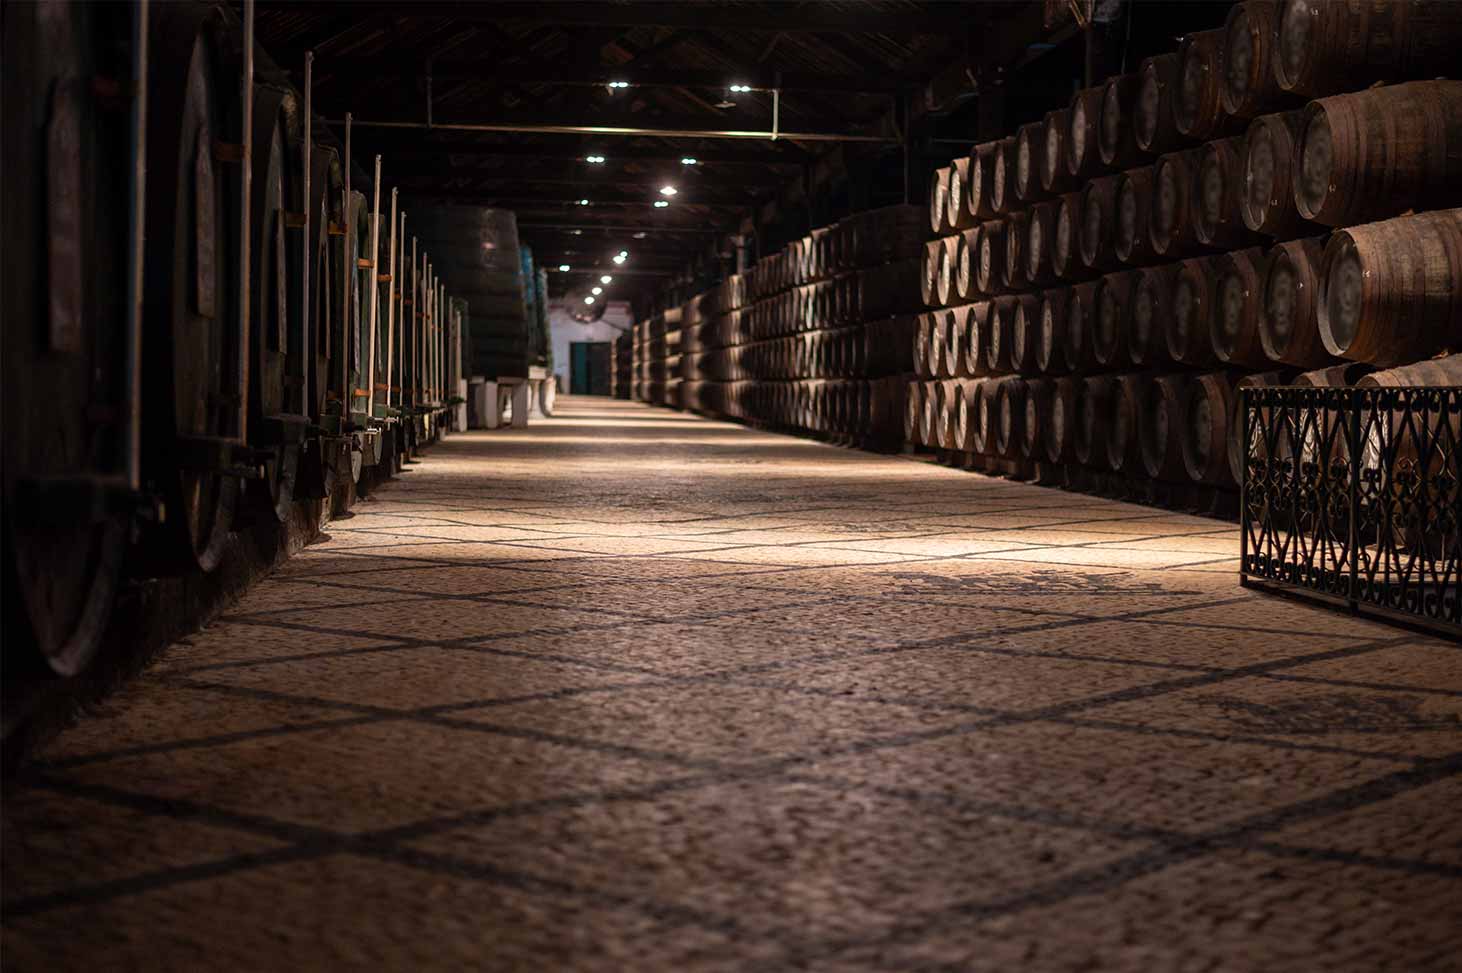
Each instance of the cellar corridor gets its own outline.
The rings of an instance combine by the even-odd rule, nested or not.
[[[1235,525],[807,441],[617,400],[570,398],[530,428],[454,435],[352,513],[51,744],[7,788],[3,844],[4,952],[13,968],[491,969],[1235,969],[1453,969],[1462,921],[1462,669],[1456,644],[1239,588]]]

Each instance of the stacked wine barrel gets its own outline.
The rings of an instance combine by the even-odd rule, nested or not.
[[[679,400],[679,354],[681,307],[667,310],[633,326],[634,346],[633,357],[634,395],[636,399],[658,405],[677,404]]]
[[[619,335],[614,339],[612,350],[612,365],[610,377],[610,391],[612,397],[620,399],[631,399],[633,390],[634,374],[633,356],[635,340],[633,331]]]
[[[1299,0],[1280,5],[1252,0],[1234,6],[1223,28],[1183,37],[1179,49],[1075,94],[1070,103],[934,173],[928,207],[935,238],[926,246],[920,284],[925,304],[911,350],[919,377],[905,403],[905,437],[952,463],[1194,509],[1228,510],[1243,468],[1239,389],[1246,385],[1355,383],[1369,373],[1462,349],[1462,209],[1462,157],[1462,81],[1426,80],[1457,69],[1462,19],[1444,5],[1407,0],[1352,4]]]
[[[667,395],[665,404],[742,421],[762,427],[810,434],[834,441],[873,448],[896,448],[901,441],[900,409],[907,377],[920,254],[926,235],[922,207],[898,206],[864,212],[810,234],[679,307],[678,372],[672,366],[667,373],[679,381],[678,400]],[[655,367],[653,339],[637,345],[637,367]],[[648,337],[654,334],[659,315],[635,326]],[[655,403],[652,389],[637,396]]]

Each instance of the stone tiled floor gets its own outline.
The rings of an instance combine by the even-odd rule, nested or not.
[[[1462,647],[1238,588],[1232,525],[765,434],[636,405],[577,399],[532,429],[455,437],[370,501],[54,744],[5,794],[3,850],[5,968],[773,970],[1458,970],[1462,932]]]

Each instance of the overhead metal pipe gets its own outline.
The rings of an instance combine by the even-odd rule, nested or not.
[[[149,0],[140,0],[133,14],[132,75],[133,93],[129,122],[129,138],[132,162],[129,187],[128,236],[129,240],[125,348],[126,363],[124,383],[125,433],[123,462],[127,488],[134,493],[141,488],[141,425],[142,309],[144,278],[146,155],[149,13]]]
[[[762,140],[779,140],[875,143],[892,144],[901,141],[895,136],[818,132],[801,132],[761,130],[703,129],[661,129],[645,127],[541,124],[531,123],[432,123],[401,121],[372,121],[358,120],[353,123],[358,126],[389,129],[478,132],[508,132],[548,134],[581,134],[606,136]]]

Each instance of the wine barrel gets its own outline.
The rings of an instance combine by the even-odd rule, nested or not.
[[[1100,281],[1092,281],[1073,286],[1066,308],[1064,336],[1064,353],[1066,364],[1070,371],[1077,373],[1090,372],[1097,367],[1094,350],[1094,337],[1093,333],[1097,311],[1097,300]]]
[[[1154,166],[1153,180],[1154,186],[1149,232],[1154,253],[1162,257],[1175,258],[1202,249],[1197,240],[1192,208],[1189,203],[1195,188],[1200,149],[1163,155]]]
[[[1071,287],[1051,288],[1042,292],[1036,360],[1037,366],[1042,373],[1050,375],[1061,374],[1070,370],[1065,355],[1066,317],[1071,298]]]
[[[1044,432],[1048,422],[1055,382],[1048,379],[1028,379],[1025,384],[1024,409],[1019,446],[1019,455],[1026,460],[1043,463],[1048,461]]]
[[[970,164],[968,170],[968,184],[964,196],[964,207],[974,221],[984,221],[993,218],[996,214],[991,202],[991,191],[994,181],[994,165],[999,142],[992,141],[976,145],[970,155]]]
[[[1173,289],[1173,314],[1167,322],[1166,341],[1169,353],[1173,360],[1194,367],[1202,367],[1212,364],[1215,360],[1211,336],[1216,268],[1212,258],[1190,258],[1180,263]]]
[[[1305,107],[1299,146],[1291,162],[1295,204],[1301,216],[1332,227],[1379,220],[1412,209],[1435,209],[1462,204],[1462,81],[1419,81],[1319,99]]]
[[[1056,195],[1070,191],[1076,187],[1078,181],[1067,169],[1065,162],[1066,148],[1070,130],[1070,109],[1060,109],[1046,113],[1043,121],[1044,147],[1040,160],[1040,173],[1041,187],[1047,194]]]
[[[1462,347],[1462,209],[1413,215],[1338,231],[1332,235],[1324,251],[1320,284],[1318,319],[1320,334],[1327,350],[1340,357],[1386,367],[1427,358],[1441,351]]]
[[[1070,113],[1068,135],[1064,146],[1066,168],[1070,176],[1080,183],[1102,168],[1097,131],[1102,99],[1102,87],[1096,86],[1080,90],[1074,95],[1069,107]]]
[[[1115,257],[1124,264],[1139,265],[1150,262],[1154,257],[1150,233],[1154,167],[1147,166],[1128,170],[1117,176],[1114,239]]]
[[[1141,80],[1134,112],[1134,134],[1138,147],[1149,154],[1158,155],[1176,150],[1187,143],[1188,139],[1178,131],[1174,111],[1174,101],[1177,96],[1180,61],[1177,52],[1145,59],[1139,71]]]
[[[1246,375],[1239,379],[1228,401],[1229,412],[1224,425],[1226,447],[1225,454],[1226,469],[1222,471],[1220,479],[1214,482],[1240,484],[1245,479],[1246,455],[1244,451],[1245,419],[1242,413],[1243,403],[1242,389],[1305,384],[1302,376],[1296,379],[1290,371],[1277,370]],[[1292,427],[1285,426],[1277,429],[1268,441],[1261,435],[1250,435],[1248,457],[1293,460]]]
[[[992,302],[985,301],[966,306],[961,324],[965,338],[963,346],[964,359],[961,365],[963,374],[977,377],[987,374],[985,349],[989,343],[991,322],[993,313]]]
[[[1321,339],[1318,323],[1319,274],[1323,256],[1323,238],[1316,237],[1282,243],[1273,248],[1268,255],[1263,273],[1259,326],[1264,352],[1272,360],[1300,368],[1316,368],[1334,361]]]
[[[1241,194],[1241,215],[1246,226],[1251,230],[1281,239],[1287,239],[1308,225],[1299,215],[1291,182],[1292,164],[1302,123],[1303,111],[1294,111],[1260,116],[1251,122],[1244,138],[1243,187]]]
[[[1142,432],[1145,415],[1144,408],[1147,402],[1146,391],[1153,383],[1153,377],[1143,374],[1126,374],[1116,378],[1111,400],[1106,443],[1106,464],[1116,472],[1128,475],[1141,475],[1145,473],[1142,455]]]
[[[951,171],[949,167],[942,167],[934,171],[931,175],[928,199],[929,214],[931,231],[939,236],[948,230],[947,217],[947,197]]]
[[[941,364],[947,373],[946,377],[956,377],[964,374],[963,370],[968,329],[967,314],[960,308],[952,308],[941,313],[944,320],[943,337],[943,346]]]
[[[1095,311],[1091,318],[1091,339],[1092,353],[1097,367],[1110,370],[1123,367],[1129,362],[1128,341],[1131,330],[1132,295],[1135,274],[1130,271],[1105,275],[1095,283]]]
[[[1110,419],[1117,388],[1117,381],[1111,376],[1085,376],[1078,381],[1075,391],[1073,423],[1074,452],[1077,462],[1087,466],[1109,466],[1108,441],[1110,432]]]
[[[1042,436],[1046,457],[1051,463],[1071,463],[1076,461],[1075,444],[1076,403],[1077,389],[1083,380],[1073,377],[1063,377],[1052,381],[1048,409],[1042,427]]]
[[[1184,465],[1190,481],[1229,488],[1236,482],[1230,458],[1231,424],[1236,397],[1233,388],[1233,375],[1225,371],[1197,376],[1189,387],[1184,414],[1182,448]]]
[[[986,371],[991,374],[1002,375],[1012,371],[1010,354],[1015,313],[1018,305],[1017,298],[1010,296],[998,298],[991,302],[987,333],[989,337],[983,349]]]
[[[1015,296],[1016,305],[1009,334],[1009,358],[1011,371],[1021,374],[1032,374],[1041,370],[1038,363],[1040,338],[1040,319],[1043,297],[1039,291]]]
[[[1139,414],[1139,447],[1142,469],[1150,479],[1183,484],[1189,480],[1183,458],[1184,418],[1187,398],[1192,380],[1186,375],[1159,375],[1147,382],[1141,391],[1142,403]]]
[[[1079,243],[1083,265],[1094,271],[1110,270],[1118,265],[1115,249],[1115,213],[1118,176],[1109,176],[1090,180],[1081,192],[1081,221],[1079,225]]]
[[[1205,141],[1220,135],[1232,127],[1232,119],[1222,111],[1221,90],[1224,84],[1222,65],[1224,29],[1193,32],[1185,36],[1178,49],[1181,66],[1178,77],[1177,94],[1173,104],[1175,122],[1179,133],[1191,139]]]
[[[1007,291],[1018,291],[1024,289],[1029,282],[1026,277],[1026,262],[1023,249],[1028,237],[1029,229],[1029,216],[1025,211],[1010,213],[1004,221],[1005,229],[1004,233],[1005,249],[1001,277],[1002,284]]]
[[[906,442],[922,445],[922,419],[924,411],[925,382],[914,381],[906,384],[905,406],[903,416],[903,437]]]
[[[1016,137],[1015,195],[1020,202],[1028,204],[1047,197],[1050,193],[1042,187],[1043,156],[1046,142],[1045,127],[1042,122],[1034,122],[1018,127]]]
[[[1374,81],[1436,76],[1456,71],[1457,51],[1462,45],[1462,21],[1452,3],[1429,0],[1369,0],[1363,3],[1322,0],[1287,0],[1280,15],[1275,73],[1282,89],[1311,97],[1360,87]]]
[[[912,341],[912,356],[914,372],[921,378],[929,377],[929,347],[935,327],[934,312],[926,312],[918,315]]]
[[[976,452],[987,455],[994,454],[997,448],[998,416],[997,398],[999,387],[1011,379],[1002,377],[996,377],[980,380],[971,403],[975,429],[971,438]]]
[[[947,309],[942,309],[931,313],[931,327],[927,346],[925,350],[927,355],[927,370],[930,376],[939,379],[950,378],[953,373],[954,364],[945,360],[945,351],[947,344],[947,334],[951,321],[951,312]]]
[[[1263,251],[1257,247],[1227,253],[1215,258],[1213,325],[1211,335],[1214,353],[1221,363],[1236,367],[1265,368],[1272,364],[1261,339],[1259,322],[1262,290]]]
[[[124,504],[135,453],[129,365],[137,351],[129,336],[127,285],[138,253],[129,230],[128,197],[135,171],[128,162],[129,112],[111,110],[92,94],[92,78],[130,78],[131,63],[116,41],[133,36],[133,5],[8,3],[0,14],[0,85],[4,101],[3,163],[0,170],[4,337],[0,366],[0,399],[3,403],[3,582],[4,641],[0,648],[7,691],[33,679],[77,675],[95,658],[109,624],[132,519]],[[18,725],[25,703],[6,692],[6,731]],[[6,740],[7,759],[22,730]]]
[[[1244,141],[1242,136],[1208,142],[1200,151],[1195,191],[1190,194],[1191,216],[1195,237],[1200,244],[1228,250],[1241,245],[1249,238],[1242,216],[1242,200],[1244,196]]]
[[[958,234],[940,238],[939,254],[934,293],[937,304],[941,306],[948,306],[955,298],[955,280],[958,262],[958,251],[962,237]]]
[[[946,206],[945,224],[952,230],[962,230],[972,225],[975,219],[965,206],[966,198],[969,191],[970,168],[971,160],[969,156],[952,160],[945,196]]]
[[[1011,377],[997,384],[995,393],[994,452],[1006,458],[1015,458],[1021,455],[1025,437],[1023,428],[1026,414],[1027,383],[1020,378]]]
[[[1082,264],[1080,249],[1080,223],[1082,210],[1080,193],[1069,193],[1061,197],[1057,206],[1054,224],[1054,233],[1050,243],[1050,254],[1053,273],[1062,280],[1080,280],[1090,276],[1091,271]]]
[[[1167,343],[1164,323],[1171,319],[1173,312],[1173,296],[1178,266],[1171,264],[1139,270],[1132,300],[1131,325],[1127,351],[1134,365],[1145,368],[1172,361]]]
[[[1004,265],[1006,240],[1006,226],[1003,220],[991,220],[980,226],[979,257],[976,267],[976,288],[982,295],[994,295],[1004,292],[1001,280]]]
[[[1142,76],[1139,72],[1112,76],[1103,85],[1099,123],[1097,128],[1099,153],[1102,163],[1111,169],[1126,169],[1137,164],[1147,153],[1136,144],[1135,110],[1142,86]]]
[[[976,268],[978,259],[980,227],[977,225],[961,232],[957,246],[957,255],[954,276],[954,293],[956,301],[964,303],[974,300],[979,294]]]
[[[1034,205],[1027,214],[1026,235],[1021,250],[1025,260],[1025,277],[1028,283],[1041,286],[1050,284],[1057,280],[1051,257],[1051,244],[1054,238],[1054,229],[1060,201],[1046,201]]]
[[[962,398],[963,383],[953,380],[939,383],[936,391],[937,409],[936,421],[937,425],[937,440],[939,447],[947,449],[958,449],[959,445],[956,438],[959,404]]]
[[[1003,215],[1015,209],[1017,201],[1015,190],[1016,156],[1017,147],[1015,137],[1008,137],[998,142],[993,153],[993,163],[991,167],[990,204],[994,213]]]
[[[920,287],[921,299],[925,305],[932,306],[937,303],[936,287],[942,243],[936,239],[926,243],[922,255],[920,267]],[[758,313],[754,307],[752,313]]]
[[[942,410],[945,404],[944,399],[946,393],[944,381],[932,381],[927,383],[922,400],[923,404],[923,412],[920,425],[922,442],[933,448],[944,448],[944,444],[941,440]]]
[[[147,162],[147,222],[143,374],[145,467],[163,490],[167,517],[153,528],[146,546],[161,570],[211,571],[221,560],[241,490],[234,459],[248,390],[241,385],[240,357],[246,354],[235,302],[232,172],[219,163],[213,146],[229,136],[224,120],[232,87],[220,74],[215,32],[207,9],[164,5],[151,15]]]
[[[1224,82],[1221,88],[1221,104],[1224,112],[1237,118],[1251,118],[1292,101],[1293,97],[1279,86],[1274,67],[1278,29],[1277,12],[1273,0],[1249,0],[1232,6],[1224,26],[1223,58]]]

